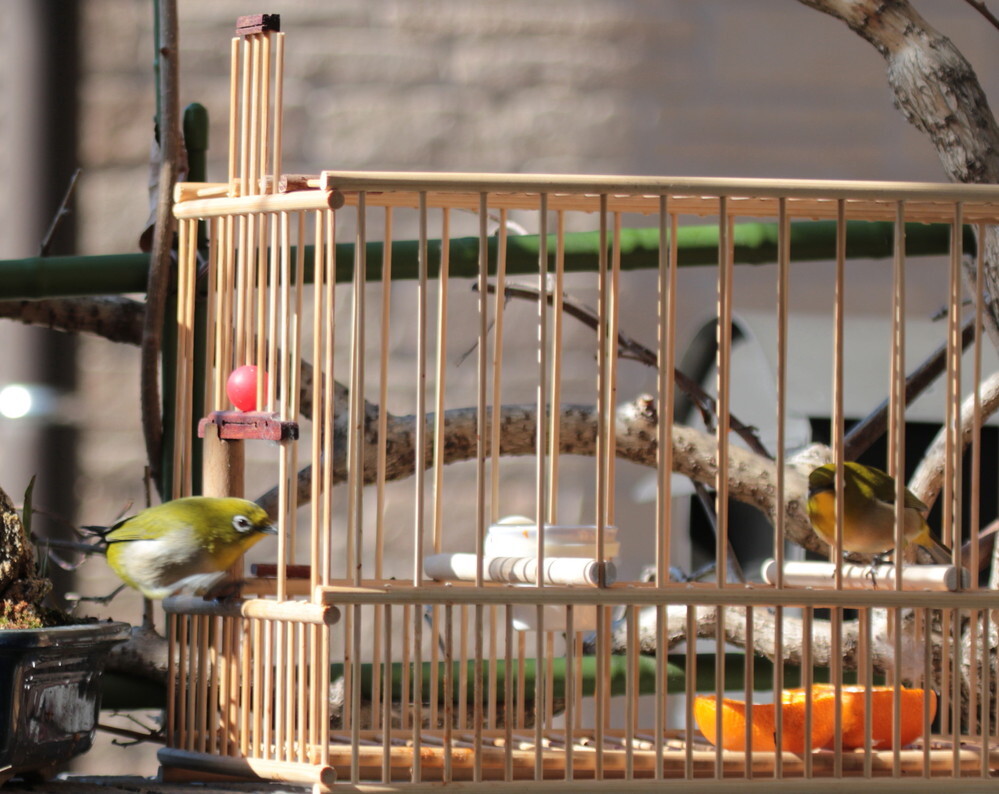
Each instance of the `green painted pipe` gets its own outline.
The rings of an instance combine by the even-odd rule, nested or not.
[[[724,658],[724,686],[727,691],[740,691],[745,687],[745,655],[730,652]],[[611,695],[626,695],[628,659],[621,655],[610,656],[607,676]],[[685,655],[669,656],[665,670],[668,693],[682,693],[686,690]],[[695,691],[713,691],[715,686],[715,656],[702,653],[697,657]],[[651,656],[639,655],[638,660],[638,694],[656,694],[656,659]],[[592,696],[596,690],[597,665],[595,656],[582,656],[580,660],[581,675],[579,681],[582,696]],[[754,659],[753,691],[771,691],[773,687],[773,665],[768,659]],[[565,696],[566,658],[552,658],[553,697],[559,699]],[[535,659],[524,659],[524,684],[526,701],[532,701],[535,689]],[[373,665],[364,662],[361,666],[361,693],[366,699],[371,697]],[[392,664],[392,698],[398,702],[402,697],[402,664],[397,662]],[[499,658],[496,662],[497,698],[504,699],[507,679],[505,661]],[[422,664],[421,692],[425,700],[429,696],[433,665],[425,660]],[[800,686],[800,667],[786,666],[784,673],[784,687],[789,688]],[[472,699],[475,679],[475,661],[466,660],[466,698]],[[455,700],[460,696],[459,674],[462,662],[454,661],[452,669],[452,690]],[[485,693],[489,687],[490,669],[487,661],[483,659],[481,679]],[[443,699],[444,662],[438,662],[438,696]],[[343,664],[336,663],[331,666],[331,678],[335,680],[343,675]],[[514,661],[510,672],[514,688],[519,677],[518,662]],[[816,669],[815,681],[829,681],[827,669]],[[852,673],[844,677],[847,683],[854,681]]]
[[[148,257],[145,253],[101,256],[50,257],[0,261],[0,300],[46,298],[64,296],[141,292],[145,289]],[[777,261],[777,224],[768,223],[742,223],[734,226],[735,263],[740,264],[768,264]],[[792,261],[827,260],[835,256],[836,223],[832,221],[791,223],[790,253]],[[892,256],[893,223],[849,221],[847,225],[847,258],[884,258]],[[678,262],[681,267],[717,264],[718,226],[685,226],[678,230]],[[626,270],[658,267],[658,228],[621,230],[621,267]],[[906,224],[906,252],[908,256],[939,255],[949,252],[950,227],[946,224]],[[598,259],[599,236],[597,232],[578,232],[565,234],[565,267],[568,272],[596,271]],[[537,273],[539,235],[508,236],[507,274]],[[479,237],[463,237],[450,240],[450,272],[453,277],[477,276]],[[392,242],[393,279],[416,279],[419,241],[401,240]],[[354,264],[354,243],[339,243],[336,248],[337,281],[351,281]],[[383,245],[380,241],[366,244],[367,280],[380,281]],[[438,272],[441,248],[439,239],[428,241],[428,271],[431,278]],[[965,226],[964,251],[970,255],[976,250],[972,228]],[[492,236],[488,239],[490,272],[495,270],[497,238]],[[312,279],[313,246],[306,246],[307,278]],[[549,255],[554,258],[555,238],[550,234],[548,244]]]

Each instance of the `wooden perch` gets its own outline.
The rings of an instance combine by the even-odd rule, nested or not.
[[[593,559],[569,557],[545,557],[543,564],[543,580],[548,585],[595,586],[601,584],[600,563]],[[493,557],[483,559],[483,580],[489,582],[501,582],[519,584],[533,584],[537,583],[538,561],[537,557]],[[478,561],[476,554],[466,553],[430,555],[424,561],[424,568],[428,577],[437,580],[475,581]],[[610,585],[616,580],[616,568],[612,562],[605,562],[603,584]]]

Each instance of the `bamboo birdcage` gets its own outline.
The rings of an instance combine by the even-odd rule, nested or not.
[[[843,461],[844,396],[859,379],[844,369],[844,291],[848,222],[887,222],[892,230],[891,303],[884,319],[889,352],[889,470],[904,473],[906,350],[906,223],[943,224],[950,229],[944,415],[944,540],[959,541],[962,515],[970,511],[971,570],[978,571],[980,433],[989,393],[963,386],[962,367],[982,384],[982,289],[975,289],[972,352],[961,354],[963,228],[999,224],[999,187],[857,182],[321,171],[317,176],[286,176],[281,171],[283,36],[268,17],[248,21],[233,42],[228,182],[178,185],[175,208],[180,238],[174,497],[194,491],[192,426],[202,417],[204,494],[242,495],[244,446],[268,441],[280,533],[273,564],[244,579],[243,601],[218,603],[183,595],[166,600],[172,673],[164,768],[264,778],[356,790],[414,789],[426,784],[562,787],[723,789],[740,784],[823,791],[855,776],[905,790],[985,789],[999,763],[992,589],[952,568],[894,563],[874,588],[863,567],[792,563],[777,541],[769,584],[670,582],[671,538],[687,530],[673,519],[671,470],[712,482],[717,495],[717,572],[728,568],[729,498],[746,470],[758,472],[756,503],[786,506],[771,513],[778,539],[802,516],[803,477],[784,450],[792,321],[792,221],[824,219],[835,223],[831,289],[824,299],[832,361],[833,457]],[[692,713],[700,662],[692,638],[678,670],[667,651],[679,635],[711,634],[711,624],[731,629],[713,632],[713,695],[722,695],[729,639],[752,648],[762,626],[774,626],[773,657],[794,645],[800,661],[774,665],[768,686],[754,692],[758,654],[742,656],[742,700],[762,702],[785,688],[794,667],[804,687],[826,674],[835,686],[837,732],[846,674],[869,689],[878,678],[893,686],[893,730],[900,736],[902,682],[938,692],[938,718],[919,714],[923,738],[906,747],[843,749],[841,743],[804,753],[720,750],[697,729]],[[755,464],[733,437],[732,328],[736,221],[776,221],[774,461]],[[673,424],[676,378],[681,218],[717,228],[716,303],[715,427],[701,433]],[[656,286],[641,310],[656,318],[654,394],[624,393],[619,341],[635,308],[623,305],[624,221],[635,218],[650,230]],[[613,581],[612,542],[629,543],[629,527],[619,523],[618,460],[638,461],[656,472],[657,499],[646,557],[655,566],[652,581]],[[573,232],[590,229],[596,236],[588,285],[595,307],[586,378],[567,372],[563,297]],[[546,536],[560,523],[560,486],[583,470],[591,497],[592,557],[570,562],[547,551]],[[536,296],[527,351],[505,343],[503,303],[513,249],[530,252]],[[487,529],[525,498],[531,506],[532,554],[486,556]],[[230,371],[247,363],[269,373],[258,385],[257,411],[233,412],[225,390]],[[385,500],[390,480],[406,480],[407,526],[385,526]],[[475,371],[452,386],[447,353],[472,342]],[[198,223],[208,227],[206,297],[198,300]],[[451,485],[444,465],[461,459],[474,468],[473,487]],[[503,400],[514,374],[534,397],[527,405]],[[390,358],[392,333],[412,340],[412,361]],[[972,460],[970,498],[962,505],[961,464],[965,442]],[[478,234],[453,238],[452,218],[474,217]],[[454,328],[450,306],[460,299],[472,320]],[[505,221],[513,214],[536,235],[515,237]],[[508,483],[512,455],[530,476]],[[197,311],[207,313],[207,336],[195,338]],[[814,702],[806,699],[804,733],[813,732]],[[395,375],[392,398],[405,412],[388,413],[389,380]],[[416,229],[415,242],[394,239],[397,228]],[[415,267],[401,273],[403,251],[415,251]],[[390,557],[407,572],[406,578],[389,578]],[[390,286],[410,283],[401,306]],[[458,279],[477,288],[455,298]],[[445,518],[458,501],[465,521]],[[570,453],[585,460],[565,473]],[[349,260],[342,229],[352,229]]]

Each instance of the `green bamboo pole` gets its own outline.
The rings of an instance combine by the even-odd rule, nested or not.
[[[29,299],[138,292],[145,290],[148,256],[142,253],[97,256],[43,257],[0,261],[0,300]],[[761,223],[740,223],[734,229],[735,257],[736,264],[767,265],[776,261],[777,224]],[[798,222],[791,225],[791,257],[793,261],[832,260],[835,255],[835,221]],[[847,225],[847,258],[891,258],[892,223],[851,221]],[[679,266],[717,265],[718,227],[710,225],[682,227],[678,232]],[[621,234],[622,269],[629,270],[658,267],[658,229],[624,229]],[[944,255],[949,251],[949,226],[945,224],[906,224],[906,256]],[[598,250],[597,232],[579,232],[566,234],[566,272],[583,272],[596,270]],[[538,235],[508,236],[508,274],[537,273]],[[453,277],[472,277],[477,274],[478,260],[478,236],[450,240],[450,272]],[[417,241],[393,241],[393,280],[417,277]],[[351,281],[354,261],[353,243],[337,244],[336,261],[337,281]],[[377,282],[381,278],[382,242],[367,243],[368,280]],[[440,241],[430,241],[429,275],[434,276],[440,260]],[[964,251],[973,256],[976,241],[970,227],[964,227]],[[489,238],[490,268],[495,264],[497,238]],[[313,252],[311,246],[306,248],[307,279],[311,279]],[[555,251],[554,241],[549,237],[548,251]]]

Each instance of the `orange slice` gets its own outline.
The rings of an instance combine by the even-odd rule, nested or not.
[[[785,691],[782,695],[782,750],[803,755],[806,745],[811,749],[821,748],[830,742],[833,736],[835,700],[831,691],[814,691],[812,699],[812,729],[810,741],[806,742],[805,732],[806,692]],[[721,699],[722,747],[727,750],[744,751],[746,746],[746,704],[741,700]],[[751,751],[775,751],[775,703],[752,704]],[[715,742],[719,708],[714,696],[700,696],[695,699],[693,708],[695,719],[700,730],[711,743]]]
[[[842,686],[842,744],[844,751],[864,747],[865,697],[866,688],[862,686]],[[893,704],[894,686],[876,686],[871,688],[872,719],[871,730],[871,745],[873,749],[893,749]],[[923,734],[923,708],[927,690],[900,688],[901,709],[900,746],[905,748]],[[937,696],[933,690],[929,690],[929,721],[934,719],[937,706]],[[832,684],[816,684],[813,690],[834,693]]]

